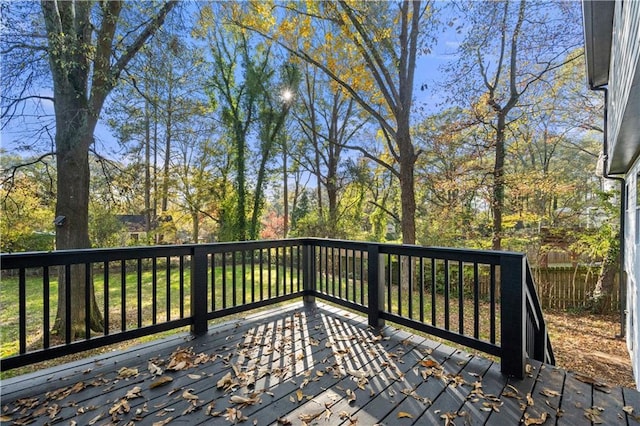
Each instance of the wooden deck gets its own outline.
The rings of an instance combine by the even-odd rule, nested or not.
[[[608,386],[555,367],[532,362],[529,377],[518,381],[503,377],[497,363],[388,326],[379,333],[367,328],[366,319],[325,304],[308,306],[296,303],[211,328],[208,335],[193,339],[186,335],[176,336],[126,350],[2,381],[1,386],[2,424],[129,425],[200,424],[227,425],[242,421],[250,425],[338,425],[484,424],[501,425],[536,424],[584,425],[595,424],[640,424],[635,416],[640,410],[640,394],[634,390]]]

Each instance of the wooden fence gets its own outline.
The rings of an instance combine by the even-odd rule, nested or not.
[[[594,290],[598,278],[599,268],[590,268],[582,266],[576,267],[559,267],[533,268],[532,270],[541,304],[544,309],[578,309],[587,307]],[[620,298],[618,280],[617,274],[609,308],[609,312],[618,312]]]

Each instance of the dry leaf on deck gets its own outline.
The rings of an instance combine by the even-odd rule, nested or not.
[[[118,377],[124,379],[138,375],[138,369],[136,368],[132,368],[122,367],[118,372]]]
[[[293,424],[288,419],[284,418],[279,418],[276,420],[278,425],[286,426],[290,426]]]
[[[302,414],[301,413],[298,417],[303,423],[307,423],[311,422],[318,417],[324,413],[324,410],[323,410],[316,413]]]
[[[148,369],[149,373],[153,376],[159,376],[163,374],[163,372],[162,368],[161,368],[152,362],[150,360],[148,363]]]
[[[246,397],[238,395],[234,395],[230,397],[230,401],[235,404],[239,405],[241,409],[242,408],[250,405],[254,405],[261,402],[261,400],[258,395],[254,395],[251,397]]]
[[[216,385],[218,389],[222,388],[226,388],[233,384],[233,379],[230,371],[228,373],[219,380],[218,380]]]
[[[445,421],[444,425],[447,426],[454,426],[453,420],[457,417],[457,413],[453,412],[446,412],[439,417]]]
[[[549,397],[553,397],[560,396],[560,393],[556,391],[546,388],[544,388],[540,393],[545,396]]]
[[[135,386],[135,387],[131,389],[126,393],[125,398],[129,400],[132,399],[140,397],[142,397],[141,393],[141,389],[139,386]]]
[[[121,400],[117,402],[113,405],[109,411],[109,415],[128,413],[130,410],[130,406],[127,400],[125,399],[121,399]]]
[[[599,415],[601,410],[598,409],[598,407],[593,407],[589,409],[586,409],[584,413],[585,417],[595,424],[602,424],[603,422]]]
[[[397,413],[397,418],[409,418],[411,419],[415,417],[411,414],[406,412],[401,411]]]
[[[164,385],[173,381],[172,377],[166,376],[162,376],[150,384],[150,389],[154,389],[155,388]]]
[[[425,367],[430,368],[440,365],[437,362],[430,359],[428,359],[420,361],[420,364]]]
[[[187,389],[189,390],[185,390],[182,394],[182,397],[185,399],[193,401],[197,401],[198,400],[198,396],[194,394],[193,394],[190,392],[194,389]]]
[[[169,417],[161,421],[155,422],[151,425],[154,426],[162,426],[166,425],[173,420],[173,417]]]
[[[241,411],[235,408],[227,408],[223,416],[225,419],[235,424],[235,423],[242,422],[248,420],[248,417],[244,416]]]
[[[346,392],[348,404],[356,401],[356,395],[351,389],[347,389]]]
[[[627,405],[622,408],[624,412],[628,414],[628,415],[632,415],[634,410],[635,409],[631,406],[629,406]]]
[[[304,396],[302,391],[301,390],[297,390],[296,393],[297,401],[300,402],[303,398]]]
[[[524,418],[524,424],[525,426],[536,425],[541,425],[545,423],[547,419],[548,415],[548,413],[547,412],[543,412],[540,418],[538,418],[530,417],[528,413],[525,413]]]
[[[88,425],[93,425],[104,417],[104,411],[93,418],[88,422]]]

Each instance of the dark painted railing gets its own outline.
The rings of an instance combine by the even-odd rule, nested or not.
[[[310,301],[317,297],[366,314],[372,326],[380,326],[387,320],[500,357],[503,373],[523,377],[527,357],[553,363],[553,354],[525,256],[517,253],[437,248],[318,239],[282,240],[194,245],[3,254],[1,260],[4,287],[0,302],[4,306],[11,300],[19,300],[14,322],[1,324],[3,339],[10,340],[13,335],[18,343],[14,349],[3,348],[0,369],[6,370],[51,358],[186,326],[196,334],[206,333],[209,320],[300,297]],[[71,300],[80,296],[91,307],[90,292],[85,290],[92,286],[104,318],[104,331],[96,334],[87,318],[79,338],[71,338]],[[63,336],[52,336],[59,289],[67,293]],[[90,308],[85,308],[85,317],[89,318]],[[81,281],[79,287],[73,285],[72,280]]]

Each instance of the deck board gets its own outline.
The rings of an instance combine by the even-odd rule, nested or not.
[[[377,331],[369,328],[364,318],[327,304],[311,306],[295,303],[213,326],[206,335],[193,339],[189,334],[180,334],[124,350],[105,354],[3,381],[1,385],[2,409],[2,426],[22,422],[31,424],[124,425],[183,424],[230,425],[238,409],[251,425],[301,425],[374,424],[401,425],[444,424],[446,415],[456,424],[519,425],[526,416],[538,418],[547,412],[547,424],[589,424],[587,409],[596,409],[604,424],[639,424],[640,394],[635,390],[601,386],[597,383],[555,367],[530,360],[531,372],[521,381],[501,375],[499,363],[390,326]],[[158,378],[149,371],[149,360],[166,371],[162,375],[173,378],[169,384],[151,388]],[[175,371],[166,370],[180,353],[188,363],[203,362]],[[219,389],[216,383],[228,375],[235,385],[229,389]],[[123,369],[138,369],[134,376],[125,379],[119,372]],[[238,396],[252,399],[251,404],[238,405]],[[633,407],[632,415],[622,411],[624,405]]]

